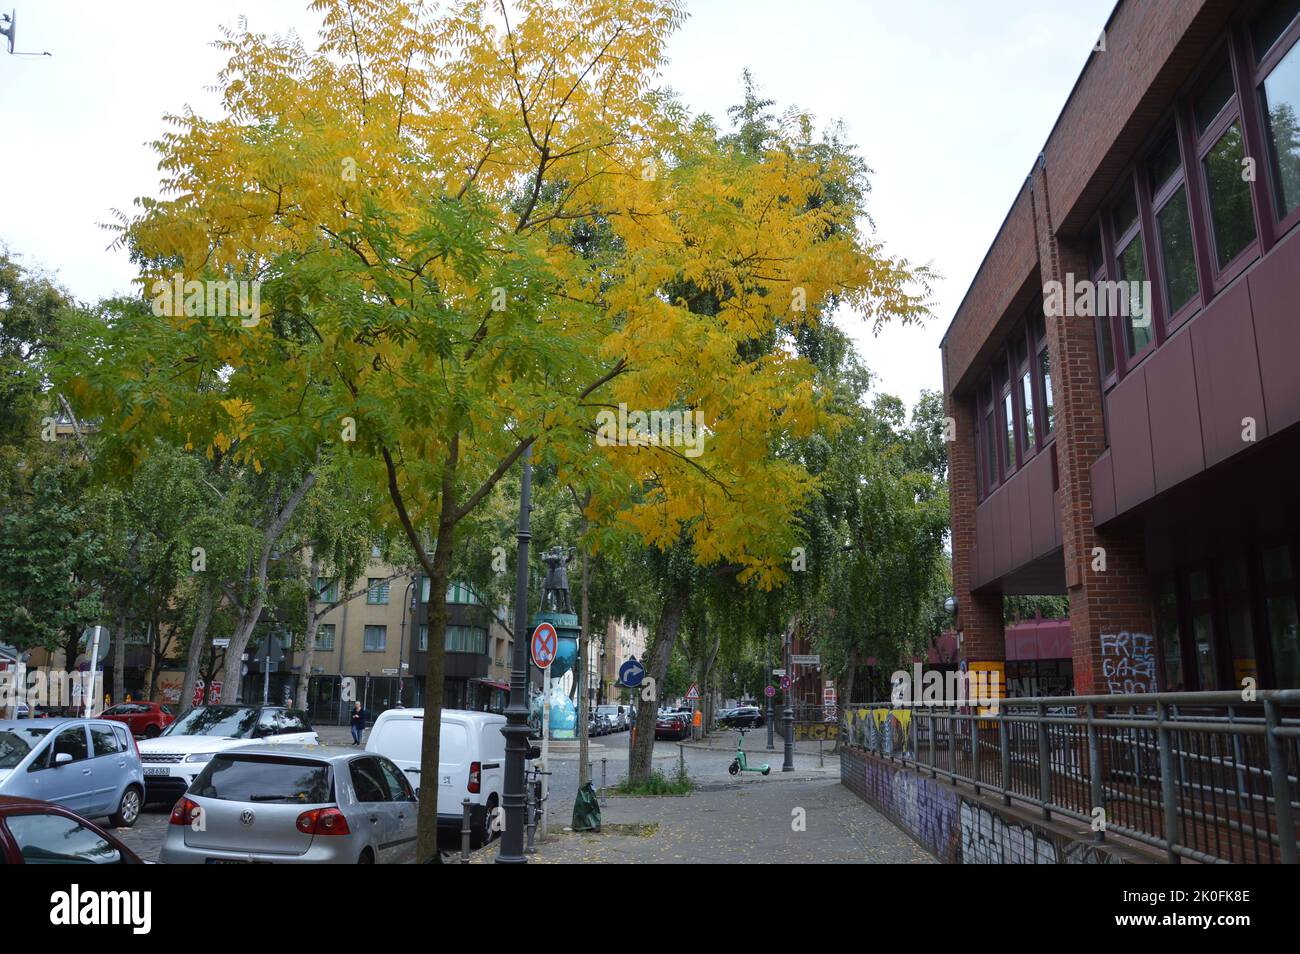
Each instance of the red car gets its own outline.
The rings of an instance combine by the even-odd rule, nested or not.
[[[48,802],[20,797],[0,796],[0,864],[142,864],[141,859],[114,836],[68,809]]]
[[[100,717],[108,720],[121,722],[127,725],[130,732],[136,737],[155,738],[177,718],[174,712],[169,706],[153,702],[129,702],[112,706],[103,712]]]
[[[667,713],[657,715],[655,727],[655,739],[669,739],[682,740],[690,735],[690,723],[689,716],[681,713]]]

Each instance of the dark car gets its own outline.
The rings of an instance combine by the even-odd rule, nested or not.
[[[168,706],[154,702],[128,702],[109,707],[99,717],[125,724],[134,737],[155,738],[176,719],[175,713]]]
[[[680,740],[686,738],[690,733],[690,725],[689,718],[682,713],[672,712],[660,714],[656,717],[655,732],[655,739],[669,739]]]
[[[749,706],[742,706],[735,709],[730,710],[723,716],[719,720],[720,725],[733,728],[750,728],[762,726],[766,723],[762,710],[757,707]]]
[[[6,864],[142,864],[141,859],[113,835],[68,809],[40,800],[16,797],[0,796],[0,861]]]

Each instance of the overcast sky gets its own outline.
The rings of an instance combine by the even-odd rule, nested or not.
[[[875,172],[869,206],[879,234],[894,254],[931,265],[944,276],[936,288],[935,317],[925,328],[889,329],[875,339],[860,321],[841,316],[884,389],[913,402],[921,388],[940,389],[939,341],[1104,25],[1114,0],[695,0],[685,26],[673,41],[665,79],[695,111],[725,119],[725,109],[741,97],[741,72],[747,67],[779,110],[795,104],[825,122],[841,120]],[[189,105],[211,114],[219,55],[209,45],[221,24],[234,26],[243,14],[254,31],[273,33],[295,28],[307,40],[315,37],[317,20],[302,0],[0,0],[0,9],[18,8],[18,50],[51,51],[52,58],[0,55],[0,240],[30,264],[51,270],[77,298],[89,301],[128,289],[134,273],[124,254],[105,250],[111,237],[99,227],[115,209],[130,210],[133,198],[157,192],[156,158],[145,144],[163,132],[161,116]]]

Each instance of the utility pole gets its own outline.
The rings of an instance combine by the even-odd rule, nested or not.
[[[495,863],[505,864],[527,864],[524,849],[526,816],[525,765],[529,750],[528,695],[529,671],[528,589],[531,494],[531,444],[521,455],[522,466],[520,508],[517,536],[518,546],[515,603],[515,626],[509,703],[505,712],[507,723],[502,732],[506,739],[506,762],[502,798],[505,822]]]

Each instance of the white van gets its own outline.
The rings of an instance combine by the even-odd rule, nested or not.
[[[491,839],[491,810],[501,804],[505,759],[505,739],[500,730],[507,724],[504,715],[485,712],[443,709],[441,719],[438,782],[438,822],[440,833],[459,833],[462,822],[462,799],[470,798],[474,841],[482,845]],[[421,707],[384,710],[374,721],[365,749],[388,757],[405,773],[418,791],[424,767],[421,763],[421,746],[424,724],[424,711]]]

